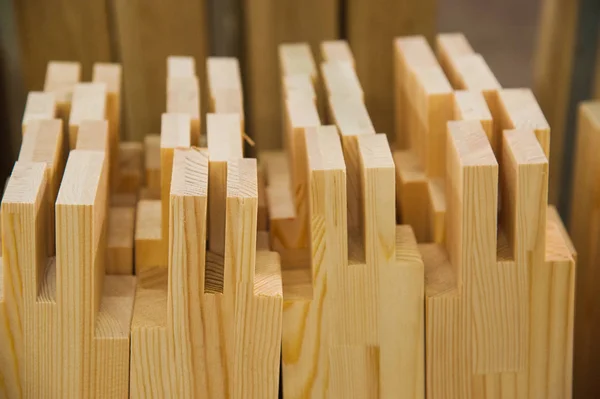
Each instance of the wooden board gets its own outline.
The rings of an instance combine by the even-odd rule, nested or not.
[[[69,131],[68,140],[70,149],[76,148],[78,130],[81,123],[86,120],[102,120],[106,119],[107,113],[106,103],[107,99],[107,88],[105,83],[79,83],[75,85],[73,94],[71,112],[69,118]]]
[[[126,115],[124,139],[141,141],[146,134],[159,131],[161,114],[166,111],[167,56],[190,56],[198,61],[195,65],[195,75],[200,78],[200,87],[204,87],[204,60],[208,52],[206,6],[204,0],[179,2],[176,7],[158,0],[134,0],[132,1],[115,1],[111,3],[115,26],[117,46],[123,68],[125,97],[124,111]],[[203,114],[206,110],[202,108],[199,114]],[[201,100],[201,106],[206,102]]]
[[[393,81],[393,67],[394,51],[392,45],[394,38],[403,35],[423,35],[431,42],[436,29],[436,2],[432,0],[425,0],[416,2],[409,0],[392,1],[386,0],[349,0],[346,5],[345,18],[346,35],[354,54],[356,70],[364,89],[366,105],[372,115],[373,123],[377,131],[388,133],[390,140],[394,139],[394,96],[389,84]]]
[[[29,92],[28,94],[22,121],[22,130],[24,134],[26,125],[32,120],[43,119],[55,119],[57,112],[56,99],[54,93],[50,92]]]
[[[552,151],[550,155],[550,203],[556,204],[559,196],[560,186],[565,163],[568,156],[565,152],[565,144],[569,103],[570,99],[572,74],[576,51],[576,40],[580,2],[565,2],[554,0],[546,0],[541,4],[540,21],[538,26],[537,39],[533,60],[533,91],[552,128]]]
[[[46,92],[51,92],[55,95],[57,110],[57,116],[63,120],[63,126],[66,138],[68,136],[69,122],[73,92],[76,84],[81,80],[81,64],[78,62],[72,62],[50,61],[47,66],[43,89]]]
[[[596,102],[586,102],[581,104],[578,111],[577,134],[574,170],[571,197],[571,202],[569,230],[577,252],[578,263],[577,268],[577,305],[575,351],[575,384],[577,393],[584,396],[594,395],[600,391],[600,384],[589,369],[597,363],[600,352],[600,347],[595,343],[594,339],[600,326],[600,319],[596,310],[597,302],[595,293],[596,267],[599,255],[597,248],[599,236],[598,225],[598,220],[600,204],[596,195],[597,189],[597,181],[596,177],[600,167],[597,151],[600,146],[600,104]]]
[[[209,156],[202,149],[175,150],[173,164],[174,176],[170,193],[170,223],[171,228],[168,273],[156,277],[152,286],[137,289],[133,322],[131,356],[132,365],[131,384],[131,398],[147,397],[150,392],[160,392],[167,396],[207,397],[229,395],[238,398],[277,398],[281,327],[282,298],[280,270],[276,255],[265,251],[256,251],[256,163],[252,160],[240,160],[229,163],[227,175],[227,217],[225,258],[211,255],[205,251]],[[218,267],[214,262],[220,263],[221,274],[212,274]],[[254,339],[258,336],[262,337],[260,343]]]
[[[251,7],[245,7],[244,20],[243,44],[246,61],[243,74],[247,93],[248,130],[257,145],[257,150],[276,149],[282,147],[282,139],[280,135],[281,115],[279,91],[280,83],[272,77],[278,75],[278,60],[276,51],[264,51],[264,49],[275,49],[280,43],[307,42],[316,53],[320,41],[335,39],[339,36],[339,18],[340,6],[338,0],[311,0],[300,3],[287,1],[268,0],[257,3],[253,3]]]
[[[40,90],[44,84],[44,74],[47,64],[53,60],[76,60],[82,64],[83,80],[90,80],[93,62],[109,62],[113,56],[109,28],[109,9],[104,1],[95,0],[85,4],[75,1],[66,1],[59,4],[45,3],[40,3],[30,0],[25,0],[14,4],[15,17],[17,22],[18,36],[20,43],[20,51],[26,90]],[[51,20],[46,19],[48,15],[54,16]],[[72,16],[78,16],[75,23]],[[74,38],[68,41],[64,38]]]
[[[145,184],[148,189],[155,192],[160,192],[160,139],[160,135],[154,134],[149,134],[144,139],[144,160],[145,180]]]
[[[346,199],[344,154],[340,139],[334,128],[326,126],[308,129],[305,134],[308,181],[305,195],[310,202],[307,234],[310,241],[310,251],[303,262],[299,262],[299,254],[282,252],[284,296],[283,333],[283,397],[373,397],[395,395],[401,391],[401,397],[414,398],[423,397],[423,342],[423,266],[410,228],[395,226],[393,191],[394,170],[390,149],[384,135],[364,135],[357,139],[359,166],[357,179],[361,180],[362,213],[364,230],[359,237],[348,230],[346,212],[338,212],[348,204]],[[402,342],[395,333],[401,325],[405,335]],[[399,292],[403,292],[402,298],[392,299]],[[323,257],[325,247],[329,256]],[[269,177],[269,185],[276,183]]]
[[[107,194],[107,157],[104,151],[73,150],[70,154],[56,202],[56,258],[50,257],[44,241],[46,225],[47,199],[50,194],[46,179],[48,166],[43,163],[24,163],[16,168],[9,183],[9,190],[3,201],[3,236],[11,239],[3,241],[5,251],[4,274],[8,286],[17,287],[10,281],[20,268],[27,283],[18,289],[19,298],[8,298],[13,317],[18,319],[21,326],[13,348],[21,353],[19,366],[22,383],[12,381],[9,386],[20,391],[8,395],[12,397],[40,397],[46,395],[53,397],[128,397],[129,333],[135,281],[133,277],[104,277],[104,257],[92,254],[105,252],[105,218]],[[14,222],[22,219],[23,225]],[[30,254],[24,257],[16,254]]]

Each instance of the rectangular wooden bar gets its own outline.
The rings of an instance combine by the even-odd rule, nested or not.
[[[71,112],[68,120],[69,126],[69,148],[74,149],[77,142],[77,136],[80,124],[85,120],[105,120],[107,115],[106,103],[107,99],[106,93],[107,88],[105,83],[79,83],[74,86]]]

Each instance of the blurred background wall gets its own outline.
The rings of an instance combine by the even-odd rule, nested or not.
[[[568,183],[573,124],[570,118],[573,97],[571,79],[580,57],[595,57],[597,26],[590,28],[595,34],[580,35],[586,16],[595,15],[591,10],[600,3],[596,0],[418,0],[86,0],[0,0],[0,179],[7,176],[20,144],[20,122],[28,90],[42,90],[47,62],[51,60],[74,60],[82,62],[84,80],[89,80],[93,63],[99,61],[122,62],[124,76],[122,140],[141,140],[146,134],[159,132],[160,115],[165,109],[166,57],[170,55],[193,55],[196,59],[197,75],[204,79],[204,58],[209,55],[240,57],[243,74],[247,131],[260,149],[281,147],[277,43],[308,40],[318,60],[318,43],[324,39],[348,39],[354,54],[368,109],[378,132],[393,133],[392,62],[392,38],[402,35],[421,34],[432,40],[436,32],[463,31],[475,49],[483,55],[503,87],[532,87],[552,128],[551,175],[550,202],[557,204],[569,198],[560,198],[559,184]],[[582,99],[591,96],[591,89],[574,96]]]

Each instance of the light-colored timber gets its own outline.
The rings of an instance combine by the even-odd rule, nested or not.
[[[56,102],[57,112],[57,117],[63,120],[63,126],[66,135],[68,134],[69,120],[73,94],[75,86],[81,79],[81,64],[77,62],[50,61],[47,66],[43,91],[54,93]]]
[[[106,104],[107,100],[107,87],[105,83],[79,83],[74,86],[71,111],[69,118],[69,148],[72,149],[76,148],[78,129],[82,121],[87,120],[106,120],[107,112]]]
[[[53,119],[56,117],[57,113],[56,97],[54,93],[50,92],[29,92],[28,94],[22,121],[22,132],[24,133],[27,125],[31,120],[46,119]]]
[[[175,150],[170,195],[169,269],[162,274],[156,273],[152,285],[137,289],[132,331],[132,348],[131,397],[199,397],[276,398],[277,394],[281,331],[282,288],[278,258],[274,253],[256,250],[256,214],[257,206],[256,161],[242,159],[229,162],[227,176],[226,243],[225,256],[221,257],[206,251],[206,220],[208,204],[209,158],[204,149]]]

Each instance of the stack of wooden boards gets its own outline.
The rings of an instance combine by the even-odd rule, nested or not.
[[[194,57],[167,58],[166,99],[160,134],[147,134],[144,143],[119,143],[120,66],[97,64],[92,83],[80,83],[80,66],[75,63],[49,63],[44,92],[30,93],[23,121],[23,146],[2,200],[2,262],[0,344],[0,390],[5,397],[201,397],[276,398],[281,370],[283,398],[432,398],[571,397],[575,256],[557,214],[547,204],[549,129],[532,94],[526,89],[502,89],[480,55],[475,53],[462,35],[440,35],[437,40],[438,59],[423,37],[403,37],[394,41],[396,149],[373,127],[350,48],[344,41],[322,42],[318,65],[307,43],[284,44],[279,47],[283,150],[259,153],[259,160],[244,158],[244,103],[238,60],[214,57],[206,59],[208,112],[204,121],[201,112],[201,92]]]
[[[307,45],[280,46],[285,151],[261,154],[266,173],[271,245],[281,254],[284,298],[282,360],[284,397],[423,397],[434,398],[571,397],[575,267],[575,253],[555,209],[547,206],[548,180],[549,127],[529,89],[503,89],[483,59],[460,34],[438,35],[435,55],[423,37],[398,38],[394,43],[396,116],[396,151],[392,154],[384,137],[374,132],[348,47],[322,45],[320,75]],[[397,208],[402,223],[412,226],[393,226]],[[396,209],[390,205],[392,187],[396,187]]]

